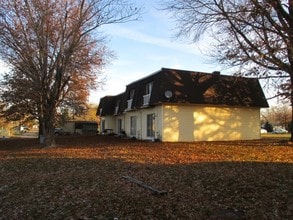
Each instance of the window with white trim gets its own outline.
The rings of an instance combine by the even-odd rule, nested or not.
[[[145,94],[148,95],[146,94],[151,94],[153,86],[153,82],[148,83],[146,85],[146,89]]]
[[[135,116],[131,116],[130,119],[130,135],[136,137],[137,123],[137,117]]]
[[[127,108],[129,111],[132,107],[132,102],[134,97],[135,89],[131,89],[129,92],[129,97],[127,101]]]
[[[154,137],[155,135],[155,114],[148,114],[147,117],[147,137]]]
[[[153,82],[149,82],[151,83],[147,83],[145,89],[145,95],[143,97],[143,104],[144,106],[149,105],[150,98],[152,90],[153,84]]]

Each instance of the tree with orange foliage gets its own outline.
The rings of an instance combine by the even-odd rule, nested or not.
[[[44,146],[55,146],[54,134],[55,118],[59,107],[65,105],[76,107],[83,105],[87,99],[90,89],[99,85],[97,78],[101,69],[111,55],[105,46],[103,37],[96,31],[103,25],[113,23],[119,23],[136,19],[139,14],[139,10],[125,0],[24,0],[2,0],[0,6],[0,57],[11,66],[11,71],[4,77],[1,94],[2,100],[6,105],[3,109],[7,117],[17,118],[29,115],[39,120],[40,134],[44,135]]]

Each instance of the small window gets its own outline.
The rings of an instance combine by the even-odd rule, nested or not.
[[[147,83],[146,86],[146,93],[144,94],[151,94],[153,85],[153,82],[149,82],[151,83]]]
[[[133,99],[134,97],[135,89],[131,89],[129,93],[129,99]]]
[[[120,100],[117,100],[116,103],[115,107],[115,111],[114,114],[117,115],[119,110],[120,102]]]
[[[116,105],[114,106],[119,107],[120,105],[120,99],[116,101]]]

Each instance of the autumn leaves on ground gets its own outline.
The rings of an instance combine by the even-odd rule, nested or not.
[[[0,219],[290,219],[293,215],[293,147],[284,142],[272,139],[265,139],[257,141],[225,142],[171,143],[153,143],[121,139],[114,137],[90,136],[74,136],[72,137],[57,137],[57,148],[41,149],[36,139],[4,139],[0,141]],[[143,182],[147,185],[159,190],[167,191],[166,195],[154,195],[152,191],[122,177],[128,176]]]

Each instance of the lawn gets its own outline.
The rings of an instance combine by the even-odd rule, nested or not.
[[[153,143],[98,136],[74,136],[72,137],[57,137],[57,148],[41,149],[36,139],[6,139],[0,140],[0,219],[178,219],[293,219],[293,147],[286,142],[273,138],[251,141],[176,143]],[[168,193],[162,195],[156,195],[150,190],[127,180],[122,176],[128,176],[143,182],[149,186]]]
[[[291,134],[290,133],[280,134],[269,133],[265,133],[261,135],[263,138],[267,138],[282,139],[289,139]]]

